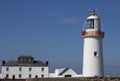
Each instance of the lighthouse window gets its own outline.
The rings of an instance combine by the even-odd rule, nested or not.
[[[88,29],[94,29],[94,19],[88,19],[87,21],[87,25]]]
[[[94,56],[97,56],[97,52],[94,52]]]

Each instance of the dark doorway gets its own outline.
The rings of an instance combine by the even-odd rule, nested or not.
[[[12,79],[15,79],[15,75],[14,76],[13,74]]]
[[[43,78],[44,76],[42,73],[41,77]]]
[[[65,77],[69,77],[68,78],[73,76],[69,75],[65,75]]]
[[[37,74],[35,77],[36,78],[38,78]]]

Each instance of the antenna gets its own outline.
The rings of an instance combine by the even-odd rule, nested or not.
[[[90,11],[90,15],[97,15],[97,13],[98,9],[87,9]]]

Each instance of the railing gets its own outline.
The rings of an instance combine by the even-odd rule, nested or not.
[[[104,32],[100,31],[83,31],[82,33],[82,37],[95,36],[104,37]]]

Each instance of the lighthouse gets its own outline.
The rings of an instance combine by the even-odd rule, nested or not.
[[[82,72],[83,77],[91,77],[98,76],[102,76],[104,75],[103,60],[103,51],[102,44],[102,40],[104,37],[104,32],[101,31],[100,22],[100,17],[96,12],[95,10],[91,10],[90,13],[91,14],[87,17],[86,21],[86,24],[84,30],[82,32],[82,36],[84,41],[83,50],[83,71],[82,69],[83,74]]]

